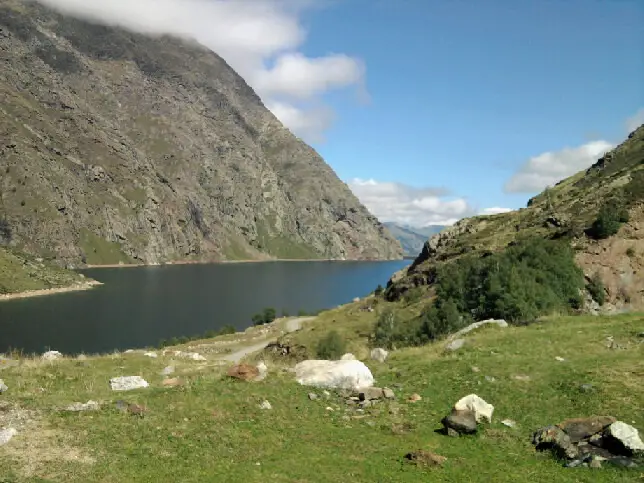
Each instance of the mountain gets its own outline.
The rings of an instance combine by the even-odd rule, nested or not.
[[[393,222],[385,222],[384,224],[390,232],[401,244],[404,256],[411,256],[416,257],[421,251],[424,244],[428,238],[441,231],[446,226],[431,225],[426,227],[420,228],[397,224]]]
[[[463,219],[426,242],[421,253],[408,268],[394,275],[389,282],[386,296],[391,301],[399,300],[414,288],[431,294],[437,268],[466,256],[478,258],[499,252],[525,238],[558,239],[567,241],[574,249],[575,262],[583,271],[587,281],[598,278],[603,286],[602,291],[610,305],[644,307],[644,124],[631,133],[624,142],[603,156],[590,168],[562,181],[528,201],[528,207],[507,213]]]
[[[67,264],[155,263],[182,260],[265,259],[272,258],[399,259],[403,251],[387,229],[365,208],[320,156],[281,124],[246,83],[220,56],[195,43],[165,36],[154,38],[61,15],[36,3],[2,0],[0,8],[0,219],[6,228],[2,241],[26,253]]]

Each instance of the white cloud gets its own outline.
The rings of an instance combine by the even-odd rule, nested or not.
[[[389,221],[417,227],[423,227],[429,225],[451,225],[463,217],[470,216],[476,212],[471,207],[464,198],[446,199],[447,191],[441,188],[417,188],[395,182],[380,182],[372,179],[366,180],[355,178],[348,185],[363,204],[381,221]]]
[[[559,181],[589,167],[599,158],[614,146],[606,141],[600,140],[587,143],[575,148],[565,148],[559,151],[546,152],[530,159],[509,179],[504,188],[506,192],[515,193],[535,193],[555,184]]]
[[[631,117],[626,120],[626,129],[629,134],[643,124],[644,124],[644,108],[641,108]]]
[[[307,36],[301,21],[301,15],[306,8],[314,6],[313,0],[38,0],[64,13],[104,24],[118,26],[135,31],[153,35],[170,34],[194,39],[223,57],[259,94],[267,105],[273,107],[274,113],[284,124],[306,140],[321,139],[322,134],[329,126],[333,117],[328,107],[316,107],[321,103],[320,98],[327,90],[356,86],[362,92],[364,84],[365,66],[360,60],[343,54],[333,54],[322,57],[308,58],[298,51]],[[293,102],[310,100],[314,107],[299,107]],[[324,110],[323,120],[318,118]]]
[[[491,215],[505,213],[512,211],[514,210],[510,208],[498,207],[489,207],[491,208],[486,208],[482,210],[479,214],[484,215]]]

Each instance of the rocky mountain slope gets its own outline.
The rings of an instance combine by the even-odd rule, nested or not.
[[[363,207],[345,184],[311,147],[299,140],[268,111],[253,90],[218,55],[198,45],[168,37],[152,38],[59,15],[37,4],[11,0],[1,0],[0,9],[0,217],[4,225],[0,241],[26,252],[70,264],[153,263],[187,259],[202,260],[281,258],[388,259],[401,258],[401,247],[382,224]]]
[[[421,252],[424,245],[428,238],[441,231],[446,227],[436,225],[423,228],[418,228],[401,225],[393,222],[385,222],[384,224],[390,232],[401,244],[403,251],[403,255],[406,257],[415,257]]]
[[[628,305],[638,307],[644,307],[644,124],[629,135],[627,140],[600,159],[589,169],[564,180],[530,200],[527,207],[516,211],[490,216],[479,216],[462,220],[431,238],[424,246],[422,251],[409,268],[394,275],[389,283],[386,295],[389,300],[397,300],[412,288],[421,287],[431,291],[433,268],[466,255],[481,256],[503,249],[519,239],[533,236],[554,239],[567,239],[575,249],[576,261],[588,279],[598,275],[605,287],[607,301],[616,306]],[[600,238],[593,233],[593,225],[602,209],[612,205],[607,216],[609,222],[619,228],[617,232]],[[628,211],[627,217],[618,212]]]

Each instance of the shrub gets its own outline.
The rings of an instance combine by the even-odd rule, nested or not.
[[[626,255],[629,257],[634,257],[636,254],[635,249],[633,247],[629,247],[626,251]]]
[[[276,312],[274,308],[265,308],[262,312],[257,314],[253,315],[251,319],[254,325],[262,325],[270,323],[274,321],[276,317]]]
[[[589,235],[597,239],[604,239],[614,235],[618,232],[622,224],[629,221],[629,213],[618,200],[609,200],[601,206],[597,217],[589,231]]]
[[[340,358],[345,353],[346,345],[345,341],[336,330],[334,330],[327,333],[325,337],[318,342],[316,353],[318,358],[331,360]]]
[[[591,278],[586,287],[588,291],[591,296],[600,306],[604,305],[605,301],[605,286],[599,272],[596,272]]]
[[[422,333],[420,329],[420,320],[405,321],[401,321],[394,310],[390,308],[386,308],[379,316],[376,322],[372,340],[373,346],[381,347],[389,349],[393,349],[398,347],[418,345],[425,341],[422,337]]]
[[[381,296],[384,291],[384,289],[381,284],[380,285],[379,283],[374,292],[375,296]]]
[[[449,300],[444,301],[440,300],[436,303],[429,306],[421,315],[421,335],[428,340],[434,340],[449,334],[465,326],[465,322],[466,318],[460,313],[456,304],[453,300]]]
[[[221,335],[234,334],[237,332],[235,327],[231,325],[225,325],[217,331],[217,335]]]

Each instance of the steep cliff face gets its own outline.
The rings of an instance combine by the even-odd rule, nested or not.
[[[625,141],[600,159],[589,169],[564,180],[530,200],[527,207],[516,211],[492,216],[481,216],[461,220],[426,242],[421,253],[408,268],[394,275],[388,284],[387,297],[396,301],[412,288],[419,287],[431,294],[433,268],[440,264],[448,263],[462,256],[485,256],[489,253],[502,250],[520,238],[537,237],[568,240],[576,252],[576,261],[588,279],[599,274],[605,286],[607,301],[616,306],[628,305],[640,308],[644,307],[644,124],[630,134]],[[610,199],[629,212],[628,220],[611,236],[599,240],[591,234],[591,228],[601,208]]]
[[[204,260],[282,258],[385,259],[401,258],[401,246],[364,207],[314,150],[295,137],[266,109],[257,95],[218,55],[198,45],[170,37],[152,38],[59,15],[37,4],[4,0],[0,1],[0,215],[11,230],[11,244],[29,253],[53,257],[66,263],[105,264],[123,262],[153,263],[184,259]]]

